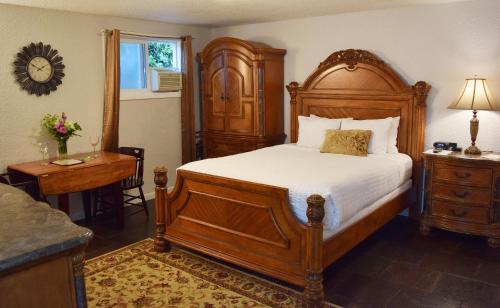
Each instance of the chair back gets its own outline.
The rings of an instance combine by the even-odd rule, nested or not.
[[[0,183],[3,184],[12,186],[20,189],[24,191],[30,195],[33,199],[47,201],[43,198],[41,198],[39,192],[38,187],[38,183],[33,179],[21,179],[23,180],[18,179],[14,179],[14,181],[11,177],[11,174],[7,173],[4,173],[0,174]]]
[[[8,185],[10,185],[10,181],[8,179],[8,174],[6,173],[4,174],[0,174],[0,183]]]
[[[137,187],[142,186],[144,182],[143,180],[144,166],[144,154],[145,150],[143,148],[129,147],[120,147],[117,151],[121,154],[133,156],[136,158],[136,171],[134,175],[122,181],[122,187],[125,189],[129,189]]]

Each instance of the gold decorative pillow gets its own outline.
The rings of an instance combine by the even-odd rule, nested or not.
[[[327,130],[323,143],[320,149],[320,153],[330,153],[350,155],[361,156],[367,156],[368,152],[368,145],[372,134],[371,130]]]

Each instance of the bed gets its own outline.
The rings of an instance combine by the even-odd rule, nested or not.
[[[368,51],[350,49],[333,53],[314,70],[302,85],[292,81],[287,87],[290,94],[290,142],[295,143],[298,138],[298,117],[313,115],[330,118],[378,119],[400,116],[397,144],[398,152],[392,158],[368,156],[357,160],[343,155],[328,154],[310,153],[292,144],[276,146],[242,154],[187,164],[177,170],[176,184],[171,192],[167,191],[167,170],[164,166],[155,168],[156,251],[166,251],[174,243],[294,284],[304,287],[305,305],[309,307],[322,307],[324,296],[322,281],[323,270],[406,208],[410,208],[410,215],[414,216],[419,212],[415,196],[420,180],[421,155],[423,151],[426,107],[426,99],[430,86],[422,80],[410,87],[384,62]],[[378,177],[380,169],[371,176],[351,171],[350,164],[364,164],[367,171],[371,165],[391,169],[394,176]],[[374,193],[349,192],[350,182],[341,182],[361,177],[368,187],[381,187]],[[330,179],[330,173],[344,174],[345,178]],[[324,180],[337,181],[337,185],[324,186]],[[273,157],[288,157],[273,161]],[[337,191],[339,182],[344,189]],[[324,159],[320,164],[311,163]]]

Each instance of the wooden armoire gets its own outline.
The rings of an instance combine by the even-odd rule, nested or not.
[[[203,146],[203,157],[207,158],[224,156],[253,150],[264,147],[283,143],[285,139],[284,128],[284,57],[286,50],[272,48],[266,44],[241,40],[235,38],[223,37],[211,41],[198,55],[201,74],[201,138]]]

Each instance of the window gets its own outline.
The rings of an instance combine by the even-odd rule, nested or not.
[[[179,93],[155,93],[151,91],[151,69],[166,69],[176,71],[180,71],[181,61],[180,40],[142,39],[132,39],[122,37],[120,47],[120,77],[121,99],[126,100],[160,97],[179,96]]]
[[[146,51],[145,44],[141,43],[120,43],[120,75],[121,81],[120,89],[142,89],[147,88],[147,76],[145,68]]]

